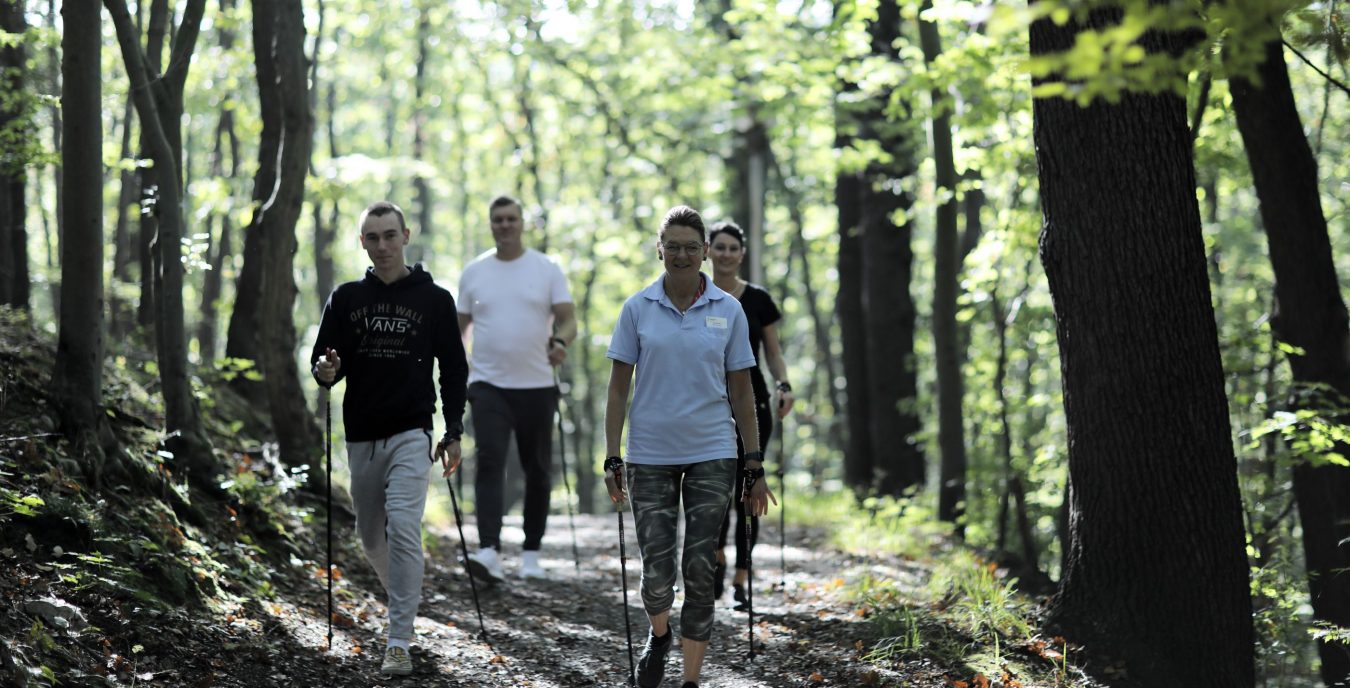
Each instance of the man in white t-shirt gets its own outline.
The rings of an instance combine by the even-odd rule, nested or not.
[[[549,510],[552,426],[558,393],[552,368],[561,365],[577,332],[574,307],[562,269],[544,254],[524,246],[522,239],[524,226],[522,205],[518,200],[503,195],[490,204],[490,219],[495,248],[481,254],[464,269],[459,285],[458,318],[462,336],[473,332],[468,395],[478,459],[475,482],[477,520],[481,549],[469,556],[468,567],[475,576],[493,583],[504,580],[499,552],[507,449],[514,431],[525,477],[522,578],[545,578],[539,555]]]

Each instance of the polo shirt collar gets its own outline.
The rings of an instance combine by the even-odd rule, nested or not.
[[[710,276],[700,272],[705,282],[706,287],[704,293],[690,306],[690,310],[707,301],[720,300],[728,296],[726,292],[717,287]],[[646,299],[660,303],[665,303],[673,309],[673,304],[669,300],[664,290],[663,282],[665,275],[663,274],[641,292]]]

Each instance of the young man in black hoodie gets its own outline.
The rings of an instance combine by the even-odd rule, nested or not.
[[[338,380],[347,379],[343,413],[357,527],[365,554],[388,592],[388,642],[381,673],[406,676],[412,669],[409,649],[421,593],[424,566],[421,527],[433,453],[432,420],[436,401],[432,370],[433,356],[439,363],[439,382],[446,432],[434,446],[434,460],[441,460],[445,477],[459,468],[468,367],[458,328],[456,306],[449,292],[437,286],[421,265],[405,266],[403,252],[411,237],[401,209],[389,202],[375,202],[362,213],[359,238],[372,263],[362,280],[339,285],[326,303],[311,359],[313,375],[321,385],[331,388]]]

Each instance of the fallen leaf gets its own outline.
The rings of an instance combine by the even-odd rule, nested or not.
[[[490,659],[489,663],[494,665],[499,664],[506,664],[506,658],[501,655],[495,655]]]
[[[823,675],[817,671],[810,674],[809,679],[811,682],[818,683],[823,683],[825,679]]]
[[[990,682],[988,678],[981,673],[977,673],[973,680],[975,688],[990,688]]]
[[[863,673],[860,678],[861,682],[866,685],[874,685],[878,683],[880,679],[879,671],[874,670],[870,670]]]

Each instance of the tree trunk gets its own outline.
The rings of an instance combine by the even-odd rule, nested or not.
[[[206,271],[203,280],[201,304],[201,314],[197,332],[198,349],[202,363],[209,367],[214,367],[217,353],[219,306],[223,289],[223,268],[233,251],[232,223],[228,214],[214,213],[208,220],[207,234],[212,235],[212,225],[218,220],[221,226],[219,238],[214,241],[214,247],[209,256],[210,269]],[[226,175],[223,159],[225,152],[225,142],[228,141],[231,159],[228,176],[232,182],[237,176],[239,164],[239,145],[234,129],[234,119],[232,109],[222,108],[216,132],[214,148],[211,161],[211,176],[217,178]],[[233,37],[222,31],[222,48],[227,51],[231,49]]]
[[[62,165],[58,163],[52,166],[52,177],[56,202],[54,215],[55,243],[56,249],[52,250],[53,245],[51,232],[52,226],[47,228],[48,263],[49,273],[54,275],[60,271],[60,245],[63,240],[65,227],[65,206],[63,199],[65,188]],[[54,102],[49,102],[48,108],[50,121],[52,141],[52,153],[59,156],[63,148],[62,138],[63,128],[61,108]],[[48,44],[47,55],[51,81],[49,93],[61,93],[60,59],[55,41]],[[53,312],[59,314],[61,307],[61,279],[53,277],[49,282],[49,289]],[[56,0],[48,0],[48,16],[50,28],[54,31],[59,31],[57,24],[57,7]]]
[[[844,454],[844,480],[857,494],[871,491],[875,476],[869,422],[871,402],[868,389],[868,364],[863,305],[863,261],[860,231],[860,190],[864,182],[859,174],[841,173],[836,181],[835,202],[838,214],[839,240],[837,273],[839,281],[836,297],[836,311],[840,325],[843,369],[846,382],[847,423],[848,433]],[[849,144],[835,145],[841,148]]]
[[[913,204],[912,194],[905,190],[902,180],[915,174],[913,129],[907,120],[892,121],[886,113],[893,94],[889,87],[866,98],[853,113],[858,139],[876,142],[892,160],[869,162],[857,189],[861,214],[858,225],[861,235],[864,322],[869,391],[868,424],[877,488],[881,493],[898,497],[924,481],[924,457],[915,436],[921,428],[917,410],[917,376],[914,363],[915,305],[910,291],[913,257],[911,247],[912,227],[908,219],[898,226],[894,220],[898,212],[908,210]],[[873,55],[898,60],[896,42],[902,22],[898,4],[892,0],[880,2],[877,17],[869,26]]]
[[[1281,43],[1278,39],[1265,44],[1266,59],[1259,69],[1260,86],[1243,77],[1230,80],[1234,111],[1250,165],[1275,276],[1275,314],[1270,323],[1278,339],[1302,352],[1287,357],[1297,386],[1292,402],[1296,408],[1314,410],[1338,423],[1348,423],[1343,410],[1350,399],[1350,317],[1340,291],[1325,217],[1320,202],[1317,164],[1304,133],[1288,77]],[[1308,579],[1315,620],[1350,629],[1350,531],[1350,468],[1331,464],[1318,457],[1304,457],[1293,469],[1293,482],[1302,528]],[[1318,644],[1322,677],[1328,686],[1350,678],[1350,646],[1326,640]],[[1340,443],[1333,449],[1342,456],[1350,456],[1350,446]]]
[[[207,220],[207,235],[210,242],[208,258],[210,269],[204,272],[197,337],[200,360],[205,366],[214,368],[217,357],[217,345],[219,325],[219,307],[223,292],[224,266],[233,253],[233,226],[228,213],[213,213]],[[227,176],[229,189],[233,190],[240,166],[240,145],[235,129],[234,110],[228,99],[222,105],[214,139],[210,165],[210,175],[217,179]],[[219,32],[219,41],[222,52],[228,54],[234,47],[237,36],[231,27],[224,25]],[[221,0],[220,12],[231,15],[235,9],[235,0]],[[220,222],[219,239],[214,238],[213,224]],[[227,174],[224,160],[228,144],[230,160]]]
[[[137,324],[146,332],[154,331],[159,296],[156,291],[160,268],[159,262],[160,252],[158,230],[157,188],[163,175],[154,167],[139,167],[137,173],[140,189],[139,198],[138,255],[140,267],[141,295],[137,311]],[[162,74],[162,56],[170,19],[168,0],[152,0],[149,4],[149,17],[145,25],[146,48],[144,59],[148,74]],[[152,140],[142,124],[138,157],[142,160],[153,159]],[[138,19],[142,10],[138,2]],[[175,123],[167,127],[177,129]],[[158,342],[151,341],[156,347]]]
[[[1084,108],[1067,99],[1037,99],[1034,104],[1034,136],[1043,205],[1041,255],[1053,299],[1060,350],[1071,481],[1070,531],[1064,572],[1050,624],[1094,653],[1123,660],[1127,685],[1254,685],[1253,634],[1241,505],[1213,311],[1211,307],[1184,99],[1174,94],[1127,94],[1115,105],[1099,101]],[[1031,26],[1032,56],[1067,50],[1084,26],[1071,22],[1061,27],[1046,19]],[[1151,34],[1142,41],[1153,53],[1182,49],[1176,35]],[[1094,29],[1119,23],[1120,11],[1100,10],[1090,16]]]
[[[62,159],[67,228],[64,241],[60,242],[63,271],[63,297],[60,313],[58,342],[52,380],[64,431],[79,454],[89,457],[85,475],[96,485],[101,484],[104,456],[100,442],[100,427],[107,429],[102,407],[103,316],[103,187],[102,144],[101,11],[97,0],[67,0],[62,7],[62,84],[63,140]]]
[[[800,283],[804,291],[804,297],[812,324],[814,343],[815,370],[819,373],[811,376],[813,381],[823,374],[825,394],[831,409],[832,415],[827,433],[829,447],[844,448],[840,417],[843,413],[843,406],[834,382],[837,378],[836,364],[832,349],[828,323],[821,313],[818,298],[813,279],[805,233],[804,203],[800,195],[792,188],[778,159],[770,148],[769,154],[770,166],[781,190],[788,198],[788,211],[793,229],[791,237],[787,262],[790,267],[794,256],[801,268]],[[787,162],[788,174],[795,176],[795,167],[790,158]],[[814,395],[808,394],[803,398],[809,401]]]
[[[962,361],[964,357],[956,319],[961,260],[956,191],[957,179],[950,112],[952,101],[940,89],[931,90],[931,132],[938,201],[935,224],[934,255],[933,330],[937,386],[938,442],[941,453],[938,518],[954,524],[958,536],[964,536],[964,522],[967,460],[964,442]],[[931,67],[942,53],[939,27],[931,21],[919,20],[919,35],[925,63]],[[931,1],[925,0],[920,9],[921,14],[931,7]]]
[[[125,0],[104,0],[114,24],[143,131],[147,135],[159,183],[154,207],[158,217],[159,272],[156,283],[156,334],[168,440],[166,444],[178,463],[199,486],[216,492],[213,480],[216,464],[198,412],[189,381],[183,299],[184,272],[181,260],[181,240],[183,233],[179,163],[180,153],[174,148],[182,109],[182,91],[204,11],[204,0],[190,0],[185,7],[182,24],[173,45],[169,71],[162,75],[148,71]]]
[[[30,280],[28,270],[25,191],[29,155],[25,149],[32,136],[33,129],[32,116],[33,101],[25,91],[26,51],[21,43],[0,47],[0,81],[7,95],[0,99],[0,141],[4,142],[4,149],[0,151],[0,304],[26,310],[30,307]],[[0,0],[0,30],[22,36],[27,29],[23,0]]]
[[[412,128],[412,156],[418,165],[412,179],[414,201],[416,206],[414,225],[416,231],[422,233],[422,239],[406,248],[408,260],[413,263],[424,261],[431,249],[430,235],[434,230],[432,217],[433,201],[429,184],[423,166],[429,163],[426,159],[428,110],[426,99],[428,63],[430,59],[429,42],[432,28],[430,15],[432,3],[420,0],[416,4],[416,47]]]
[[[262,240],[261,308],[258,314],[261,366],[268,402],[283,462],[291,466],[309,466],[310,484],[321,490],[326,489],[319,459],[320,433],[306,406],[295,363],[296,340],[293,311],[298,291],[293,274],[297,224],[301,213],[312,140],[312,118],[309,107],[302,7],[284,0],[253,0],[253,34],[263,128],[254,193],[256,211],[249,231]]]
[[[113,239],[114,254],[111,287],[109,291],[109,334],[114,341],[120,341],[133,331],[135,320],[135,309],[121,297],[121,291],[125,285],[132,284],[131,265],[134,248],[130,233],[129,208],[134,204],[136,197],[135,183],[136,172],[124,169],[119,172],[118,201],[116,211],[116,220]],[[121,135],[121,160],[126,161],[132,157],[132,134],[135,112],[132,97],[128,95],[122,120]]]

